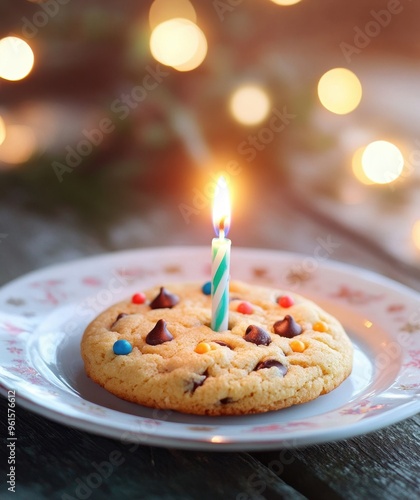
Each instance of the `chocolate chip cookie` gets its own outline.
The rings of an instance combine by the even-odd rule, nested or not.
[[[298,295],[281,290],[251,285],[239,282],[230,282],[229,330],[217,333],[211,329],[211,298],[206,287],[199,283],[171,284],[136,293],[132,299],[116,304],[101,314],[86,328],[81,345],[81,353],[88,376],[110,392],[123,399],[150,407],[175,410],[186,413],[205,415],[235,415],[257,413],[275,410],[310,401],[333,390],[347,378],[351,372],[353,352],[352,345],[343,328],[337,320],[314,303]]]

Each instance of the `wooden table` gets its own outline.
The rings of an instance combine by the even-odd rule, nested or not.
[[[117,441],[66,427],[17,406],[17,429],[18,437],[16,494],[6,492],[5,478],[8,468],[5,457],[1,461],[1,475],[0,498],[5,499],[121,499],[125,498],[201,500],[218,498],[235,500],[288,498],[357,499],[414,499],[420,496],[419,437],[420,419],[418,415],[379,431],[344,441],[295,449],[256,453],[183,451],[139,445],[135,450]],[[7,206],[3,200],[0,210],[0,233],[8,235],[0,243],[0,284],[27,272],[50,264],[107,251],[137,247],[179,244],[207,244],[209,231],[197,220],[188,226],[179,221],[179,214],[165,206],[153,207],[139,216],[130,216],[104,233],[86,226],[70,213],[60,210],[54,215],[39,214],[11,203]],[[274,195],[265,200],[265,213],[257,213],[254,217],[263,217],[264,225],[239,223],[235,236],[237,245],[291,250],[310,254],[317,237],[329,235],[342,243],[334,255],[334,259],[348,262],[380,272],[420,290],[420,280],[414,271],[390,261],[385,255],[377,256],[371,248],[329,220],[314,217],[296,200],[283,201]],[[111,456],[117,458],[120,464],[102,475],[109,475],[97,484],[94,472]],[[1,437],[6,437],[6,401],[1,397]],[[279,224],[282,220],[282,230],[274,230]],[[159,231],[149,230],[158,225]]]

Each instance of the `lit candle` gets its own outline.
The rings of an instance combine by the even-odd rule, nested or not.
[[[223,331],[228,329],[229,300],[230,256],[231,241],[226,238],[229,230],[230,222],[230,204],[228,188],[224,177],[220,177],[217,184],[213,207],[213,223],[217,238],[213,238],[212,243],[212,279],[211,283],[212,313],[211,328],[215,331]]]

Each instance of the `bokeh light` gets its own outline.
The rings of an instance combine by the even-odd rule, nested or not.
[[[253,85],[246,85],[237,89],[231,97],[230,102],[230,110],[235,119],[239,122],[246,125],[254,125],[260,123],[267,117],[270,107],[270,101],[265,91],[260,87]]]
[[[4,121],[0,115],[0,145],[4,142],[6,135],[6,127]]]
[[[35,152],[37,148],[37,143],[35,135],[31,127],[21,125],[7,125],[7,133],[4,141],[0,148],[0,169],[4,168],[3,163],[14,165],[20,164],[28,161]]]
[[[208,46],[206,37],[204,33],[199,29],[199,42],[195,54],[186,62],[182,64],[173,66],[177,71],[183,72],[190,71],[196,69],[204,60],[207,54]]]
[[[318,93],[319,99],[323,106],[330,111],[337,114],[346,114],[356,109],[360,102],[362,97],[362,86],[357,76],[349,70],[344,68],[335,68],[325,73],[320,79],[318,85]]]
[[[21,80],[27,76],[32,69],[34,62],[34,55],[32,50],[28,43],[18,37],[10,36],[0,40],[0,77],[10,81],[16,81]]]
[[[150,40],[150,47],[153,57],[162,64],[169,66],[178,66],[188,63],[196,54],[200,43],[201,31],[199,27],[194,23],[186,19],[176,18],[164,22],[158,25],[152,32]]]
[[[361,159],[363,170],[368,179],[379,184],[387,184],[393,182],[400,176],[403,171],[404,165],[404,159],[402,154],[398,147],[387,141],[380,140],[371,143],[365,148]]]
[[[412,236],[415,247],[419,250],[420,250],[420,220],[417,220],[414,224],[412,230]]]
[[[150,8],[149,15],[149,24],[152,29],[163,22],[175,18],[182,18],[187,19],[195,23],[197,18],[195,10],[193,6],[189,0],[155,0]]]
[[[375,183],[372,180],[368,178],[363,169],[362,162],[362,157],[365,150],[365,146],[364,146],[357,149],[354,154],[352,160],[352,169],[353,173],[357,180],[366,185],[371,185]]]
[[[296,4],[300,2],[302,0],[270,0],[274,3],[278,5],[285,6],[295,5]]]

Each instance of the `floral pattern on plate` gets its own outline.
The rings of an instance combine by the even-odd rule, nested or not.
[[[420,410],[420,321],[419,294],[388,279],[350,266],[332,262],[321,262],[313,271],[301,272],[305,256],[266,250],[233,249],[231,277],[249,282],[289,289],[313,299],[341,320],[355,345],[355,365],[352,375],[335,391],[310,403],[267,414],[233,417],[201,417],[145,408],[119,400],[91,382],[85,375],[78,351],[81,336],[87,323],[103,309],[139,290],[175,280],[204,282],[210,278],[209,248],[175,247],[122,252],[90,258],[37,271],[8,284],[0,290],[0,385],[3,393],[10,389],[16,390],[18,403],[49,418],[118,439],[191,449],[257,450],[278,448],[287,445],[299,446],[345,438],[371,431],[413,415]]]

